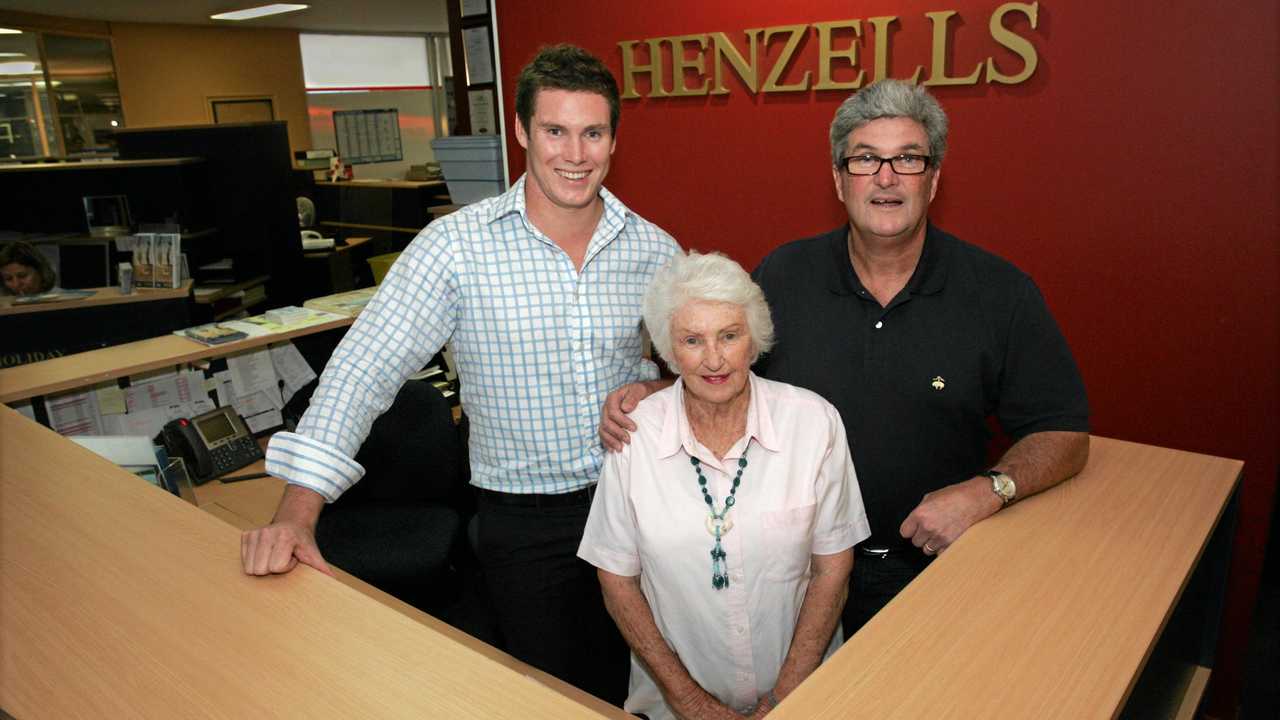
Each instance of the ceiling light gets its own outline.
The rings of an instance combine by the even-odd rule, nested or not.
[[[16,75],[33,74],[37,72],[37,67],[35,62],[19,62],[8,62],[0,63],[0,75]]]
[[[216,20],[223,20],[238,21],[291,12],[306,9],[310,6],[303,4],[272,4],[211,15],[210,18]]]
[[[22,57],[26,57],[26,53],[16,52],[0,52],[0,58]]]
[[[22,34],[23,31],[18,29],[6,28],[0,27],[0,35],[9,34]]]

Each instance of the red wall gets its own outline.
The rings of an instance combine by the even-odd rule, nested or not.
[[[1187,3],[1052,0],[1040,3],[1037,30],[1015,13],[1006,24],[1036,47],[1040,66],[1026,84],[934,88],[952,120],[951,142],[932,216],[943,228],[1012,260],[1037,279],[1074,349],[1089,389],[1095,434],[1244,459],[1246,467],[1224,638],[1215,677],[1214,704],[1221,709],[1233,702],[1277,484],[1280,390],[1280,256],[1277,215],[1280,181],[1280,74],[1277,69],[1279,6],[1270,0]],[[750,267],[777,244],[834,228],[845,219],[832,189],[826,135],[832,114],[848,91],[750,95],[734,78],[727,96],[625,100],[609,187],[638,212],[667,229],[686,247],[722,250]],[[866,18],[896,14],[888,74],[904,78],[920,63],[929,71],[931,27],[926,11],[959,10],[950,39],[952,75],[966,74],[989,54],[1010,74],[1021,62],[990,39],[986,23],[998,0],[872,1],[867,2],[742,0],[732,3],[655,0],[607,3],[561,0],[555,3],[496,2],[498,39],[507,113],[513,112],[513,78],[541,44],[572,41],[599,55],[621,76],[619,41],[721,31],[741,45],[746,28],[863,18],[861,66],[873,71],[873,33]],[[811,30],[785,81],[817,68],[816,34]],[[513,178],[525,166],[507,125]],[[776,38],[768,59],[782,49]]]

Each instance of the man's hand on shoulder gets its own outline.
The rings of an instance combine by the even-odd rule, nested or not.
[[[617,452],[630,442],[630,432],[636,431],[636,424],[627,416],[634,410],[638,403],[649,395],[672,384],[674,379],[660,379],[653,381],[632,383],[621,386],[608,395],[602,408],[599,435],[603,446],[610,451]]]
[[[974,524],[997,512],[1003,504],[1000,499],[992,490],[989,478],[981,476],[948,486],[927,494],[901,525],[899,533],[928,555],[937,554],[949,546]]]
[[[289,484],[271,525],[244,532],[241,538],[241,552],[242,568],[246,574],[262,576],[289,572],[300,562],[332,576],[333,571],[324,559],[315,540],[314,529],[324,502],[323,498],[313,491]]]

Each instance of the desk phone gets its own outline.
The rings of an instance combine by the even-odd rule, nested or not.
[[[264,456],[262,450],[238,413],[232,407],[222,407],[189,419],[184,418],[167,423],[162,432],[162,440],[170,454],[183,457],[189,468],[195,468],[194,475],[202,482],[261,460]]]

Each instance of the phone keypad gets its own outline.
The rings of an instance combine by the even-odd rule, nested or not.
[[[242,436],[211,450],[211,455],[214,467],[214,475],[220,475],[241,468],[263,458],[263,454],[260,447],[254,438],[250,436]]]

